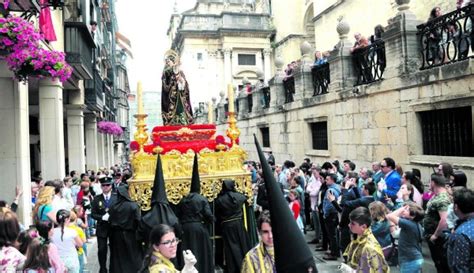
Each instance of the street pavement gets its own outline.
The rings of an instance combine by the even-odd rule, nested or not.
[[[317,266],[318,272],[338,272],[338,267],[341,263],[342,259],[341,258],[337,261],[326,261],[322,259],[324,252],[315,252],[315,245],[311,244],[309,246],[312,252],[316,262]],[[89,240],[89,243],[87,243],[88,253],[87,263],[85,273],[95,273],[99,272],[99,265],[97,255],[97,244],[96,237],[94,237]],[[426,243],[423,243],[423,253],[424,259],[423,272],[436,272],[433,261],[430,256],[428,247]],[[314,237],[314,232],[309,230],[305,236],[306,241],[311,241]],[[400,273],[399,268],[395,267],[391,267],[389,272],[396,273]]]

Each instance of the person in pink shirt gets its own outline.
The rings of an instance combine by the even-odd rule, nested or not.
[[[312,175],[311,176],[305,190],[310,196],[312,225],[315,232],[315,238],[308,243],[312,243],[316,244],[319,243],[319,239],[321,234],[321,230],[318,212],[318,200],[319,194],[323,179],[320,175],[321,168],[314,165],[310,168]]]

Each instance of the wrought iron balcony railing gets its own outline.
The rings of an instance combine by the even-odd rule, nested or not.
[[[463,8],[456,10],[417,26],[421,47],[422,63],[421,70],[427,69],[438,66],[463,60],[472,57],[474,49],[472,42],[474,35],[473,31],[474,9],[474,5],[471,4]]]
[[[102,111],[104,108],[104,83],[98,71],[94,70],[94,75],[93,79],[85,80],[85,100],[87,105],[89,109],[97,111]]]
[[[330,72],[329,63],[323,63],[325,64],[318,65],[313,67],[311,73],[312,71],[312,79],[314,91],[313,96],[315,96],[327,93],[330,82]]]
[[[386,65],[385,44],[383,40],[378,39],[370,45],[364,48],[360,48],[356,50],[352,53],[353,64],[355,72],[357,78],[356,82],[354,86],[371,83],[377,81],[382,80],[382,78]]]
[[[96,47],[93,39],[86,24],[81,22],[64,22],[65,32],[64,38],[65,40],[66,61],[74,68],[73,70],[77,77],[85,80],[89,80],[93,78],[93,49]]]

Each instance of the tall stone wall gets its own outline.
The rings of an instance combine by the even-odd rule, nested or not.
[[[466,173],[471,184],[474,177],[474,157],[452,157],[423,155],[423,148],[420,116],[419,112],[433,110],[470,106],[474,114],[474,78],[473,74],[474,60],[470,59],[420,71],[419,48],[415,26],[419,23],[412,12],[405,10],[402,15],[393,18],[384,37],[387,67],[382,80],[364,85],[354,86],[354,74],[347,36],[347,28],[339,33],[340,37],[336,50],[332,51],[329,61],[331,84],[326,94],[313,96],[312,76],[306,65],[300,66],[295,75],[295,102],[285,103],[281,76],[277,75],[270,84],[272,100],[268,109],[259,108],[254,105],[250,114],[246,102],[246,97],[237,98],[240,108],[238,126],[241,130],[240,143],[249,153],[249,159],[257,159],[253,137],[253,133],[262,141],[261,128],[269,128],[270,138],[270,147],[278,164],[289,158],[299,164],[306,156],[319,164],[336,159],[350,159],[355,161],[358,167],[371,167],[371,162],[380,161],[389,155],[407,171],[415,167],[422,170],[422,179],[425,183],[432,172],[432,167],[441,162],[449,162]],[[313,150],[312,145],[311,123],[326,121],[328,134],[328,150]],[[220,131],[225,130],[226,124],[220,124]]]

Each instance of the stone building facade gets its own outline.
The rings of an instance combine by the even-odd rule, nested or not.
[[[228,84],[232,84],[236,89],[244,80],[254,84],[258,81],[257,73],[261,71],[267,82],[272,76],[273,63],[272,56],[273,56],[269,37],[274,33],[269,12],[269,6],[262,3],[255,4],[245,0],[224,1],[220,0],[199,0],[194,8],[181,14],[172,15],[168,32],[172,49],[176,50],[180,55],[182,67],[191,89],[191,101],[195,107],[204,96],[209,101],[221,93],[226,93]]]
[[[114,1],[68,1],[64,7],[64,1],[45,1],[47,6],[42,9],[50,9],[52,25],[56,34],[56,41],[41,41],[43,48],[65,52],[65,61],[73,68],[72,76],[62,83],[47,77],[41,78],[29,77],[23,81],[15,80],[4,59],[0,61],[0,126],[0,151],[0,163],[1,183],[0,200],[11,202],[15,196],[15,189],[18,185],[23,191],[19,204],[18,214],[21,223],[27,226],[31,223],[31,184],[33,173],[40,171],[43,181],[62,179],[73,169],[82,174],[88,170],[97,170],[100,166],[109,167],[125,159],[126,147],[129,141],[127,133],[120,137],[115,137],[98,133],[97,124],[100,120],[115,121],[127,132],[128,124],[128,103],[126,99],[130,90],[126,68],[126,58],[121,47],[116,44],[117,22],[114,9]],[[22,1],[20,5],[13,1],[8,1],[11,14],[15,16],[24,16],[37,26],[39,22],[38,14],[42,8],[38,5],[39,1]],[[48,5],[60,5],[52,7]]]
[[[298,70],[295,75],[296,94],[293,102],[285,103],[285,92],[282,85],[282,67],[285,61],[276,59],[276,73],[270,82],[271,101],[269,107],[262,107],[260,100],[263,91],[256,89],[253,94],[253,110],[249,112],[246,95],[237,98],[238,108],[238,126],[241,130],[240,143],[249,153],[250,159],[257,159],[253,138],[255,133],[266,149],[272,150],[277,162],[281,163],[287,159],[300,163],[306,156],[319,163],[336,159],[353,159],[358,167],[370,167],[372,162],[381,160],[389,155],[405,170],[418,167],[422,172],[422,180],[426,183],[434,167],[441,162],[449,162],[466,173],[471,187],[474,174],[474,143],[473,132],[474,100],[472,62],[470,58],[420,69],[426,60],[419,55],[423,48],[417,28],[424,21],[425,13],[420,17],[412,11],[422,12],[420,8],[409,8],[406,0],[392,4],[387,2],[388,7],[395,6],[394,17],[389,18],[382,37],[385,43],[386,67],[380,80],[363,84],[356,84],[358,75],[354,69],[354,60],[349,49],[354,45],[350,35],[352,27],[348,22],[357,19],[356,15],[342,19],[329,30],[320,34],[316,30],[316,46],[321,37],[334,35],[338,39],[328,59],[330,71],[330,83],[326,92],[315,95],[311,65],[313,61],[311,43],[302,43]],[[221,134],[226,130],[225,117],[221,109],[217,120]],[[458,139],[443,139],[446,127],[446,135],[455,135]],[[443,152],[429,147],[436,142]],[[218,109],[225,106],[217,104]]]

